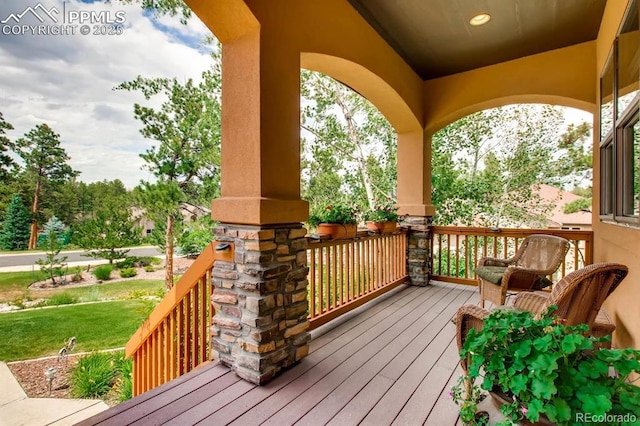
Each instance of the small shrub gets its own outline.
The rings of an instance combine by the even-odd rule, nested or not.
[[[138,256],[137,261],[140,266],[145,267],[151,265],[158,265],[161,263],[161,259],[156,257],[150,256],[145,256],[143,257],[139,257]]]
[[[72,396],[76,398],[100,398],[107,394],[115,382],[117,372],[113,355],[109,353],[93,353],[79,359],[77,365],[72,371],[70,379]]]
[[[77,283],[82,281],[83,277],[82,278],[82,274],[79,270],[72,275],[71,280],[72,282]]]
[[[130,278],[136,276],[137,272],[136,272],[135,268],[131,267],[129,268],[125,268],[120,270],[120,277],[123,278]]]
[[[148,265],[144,267],[144,270],[147,272],[154,272],[155,270],[155,269],[152,265]]]
[[[129,256],[124,259],[124,260],[117,263],[116,262],[116,267],[119,269],[125,269],[134,268],[138,262],[138,258],[134,256]]]
[[[67,292],[64,292],[52,295],[46,302],[46,306],[54,306],[63,305],[74,304],[78,303],[78,298]]]
[[[93,272],[97,279],[105,281],[105,280],[109,280],[111,278],[111,274],[113,267],[110,265],[102,265],[97,267],[96,267]]]

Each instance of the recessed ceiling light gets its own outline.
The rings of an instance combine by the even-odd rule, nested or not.
[[[490,21],[491,17],[488,13],[480,13],[470,19],[470,24],[474,26],[478,26],[483,25]]]

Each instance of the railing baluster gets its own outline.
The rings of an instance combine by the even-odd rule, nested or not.
[[[338,260],[339,246],[330,247],[333,252],[331,257],[332,265],[331,265],[333,273],[331,275],[333,279],[331,281],[331,299],[332,303],[331,306],[334,310],[338,304],[338,277],[340,276],[340,272],[338,266]]]
[[[308,294],[310,314],[313,317],[316,313],[316,251],[317,251],[314,247],[309,249],[310,254],[309,259],[310,264],[309,265],[309,294]]]
[[[352,258],[353,248],[351,244],[346,246],[346,276],[347,302],[351,302],[353,299],[353,289],[352,285],[353,281],[352,270],[353,272],[352,265],[353,265]]]
[[[557,273],[551,279],[555,281],[565,275],[573,270],[578,269],[592,263],[592,232],[579,230],[531,229],[502,229],[496,233],[487,228],[466,228],[433,226],[431,229],[434,254],[431,267],[433,272],[432,278],[438,280],[473,285],[477,285],[475,271],[471,274],[480,257],[511,257],[520,246],[523,239],[529,235],[542,233],[560,236],[572,242],[572,247]],[[464,266],[470,272],[460,275],[460,268]],[[451,242],[455,237],[456,250],[450,250]],[[460,237],[464,238],[463,244],[458,243]],[[464,251],[464,258],[460,258],[460,251]],[[469,238],[473,238],[474,243],[469,242]],[[434,241],[440,242],[436,248]],[[473,254],[469,247],[473,244]],[[584,250],[584,263],[581,254]],[[443,262],[448,268],[442,268]],[[459,250],[462,244],[464,250]],[[443,241],[447,242],[446,247]],[[439,252],[439,256],[435,255]]]
[[[399,232],[395,234],[359,237],[353,240],[309,241],[308,256],[312,264],[309,268],[310,301],[309,319],[313,328],[359,305],[407,280],[406,271],[406,232]],[[315,257],[323,259],[325,266],[321,274],[327,287],[314,282],[314,277],[322,266],[315,261]],[[318,297],[326,302],[327,309],[312,309]]]

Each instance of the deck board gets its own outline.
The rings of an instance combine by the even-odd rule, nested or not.
[[[344,345],[302,376],[297,379],[289,386],[263,402],[239,418],[237,424],[243,424],[250,419],[259,423],[267,421],[267,424],[292,424],[340,384],[345,378],[350,376],[360,366],[378,352],[381,346],[386,345],[402,332],[404,327],[418,317],[420,313],[416,308],[428,303],[429,299],[417,298],[412,298],[408,303],[390,313],[384,320],[369,328],[365,333],[356,335]],[[287,405],[291,406],[286,410],[280,410]],[[343,334],[342,339],[347,340]],[[406,323],[400,319],[406,319]]]
[[[435,323],[443,308],[452,303],[459,292],[450,290],[434,304],[427,307],[421,317],[414,321],[383,348],[378,348],[379,352],[359,369],[353,373],[351,377],[344,377],[341,385],[322,401],[314,406],[305,417],[302,423],[310,425],[327,422],[344,406],[348,404],[351,410],[351,400],[375,377],[389,365],[401,362],[398,358],[402,359],[403,349],[410,345],[417,346],[422,343],[416,338],[424,331],[433,327],[439,327]],[[394,380],[392,378],[386,377],[391,386]],[[428,302],[434,302],[433,296]],[[297,403],[293,400],[292,404]]]
[[[407,287],[313,340],[308,357],[264,386],[256,386],[239,379],[232,371],[216,363],[200,367],[187,375],[111,409],[82,423],[86,425],[170,424],[175,425],[195,424],[274,425],[383,425],[388,424],[453,426],[459,422],[457,408],[448,396],[449,389],[456,381],[460,371],[455,340],[455,327],[450,321],[459,306],[465,303],[477,303],[478,297],[474,288],[450,284],[436,283],[425,288]]]
[[[405,404],[409,400],[424,378],[438,361],[442,359],[441,355],[455,337],[455,328],[449,321],[459,306],[467,302],[470,296],[468,292],[462,290],[456,302],[449,304],[439,317],[434,327],[425,330],[422,340],[422,345],[412,345],[406,348],[406,352],[412,356],[405,358],[405,362],[390,366],[383,374],[395,380],[395,383],[364,419],[362,424],[367,425],[391,424],[403,409]],[[452,361],[457,363],[458,359],[457,354]],[[417,357],[414,357],[415,351],[419,351]]]

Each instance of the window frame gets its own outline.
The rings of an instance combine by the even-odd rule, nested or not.
[[[600,77],[600,92],[598,109],[600,128],[600,141],[599,145],[600,161],[600,221],[629,226],[640,227],[640,188],[634,188],[634,180],[633,167],[637,164],[640,153],[640,149],[634,152],[634,135],[633,128],[640,120],[640,68],[638,74],[638,91],[623,111],[618,111],[619,99],[619,79],[621,74],[619,52],[620,35],[625,28],[629,28],[629,21],[633,27],[639,23],[628,20],[633,19],[637,21],[640,14],[638,7],[638,0],[633,0],[626,11]],[[611,128],[606,134],[602,134],[602,127],[604,111],[603,96],[605,82],[613,85],[612,107],[609,112],[613,120]],[[607,74],[613,70],[613,82]],[[640,42],[637,48],[640,56]],[[640,32],[640,27],[636,31]],[[635,18],[632,13],[636,14]]]

